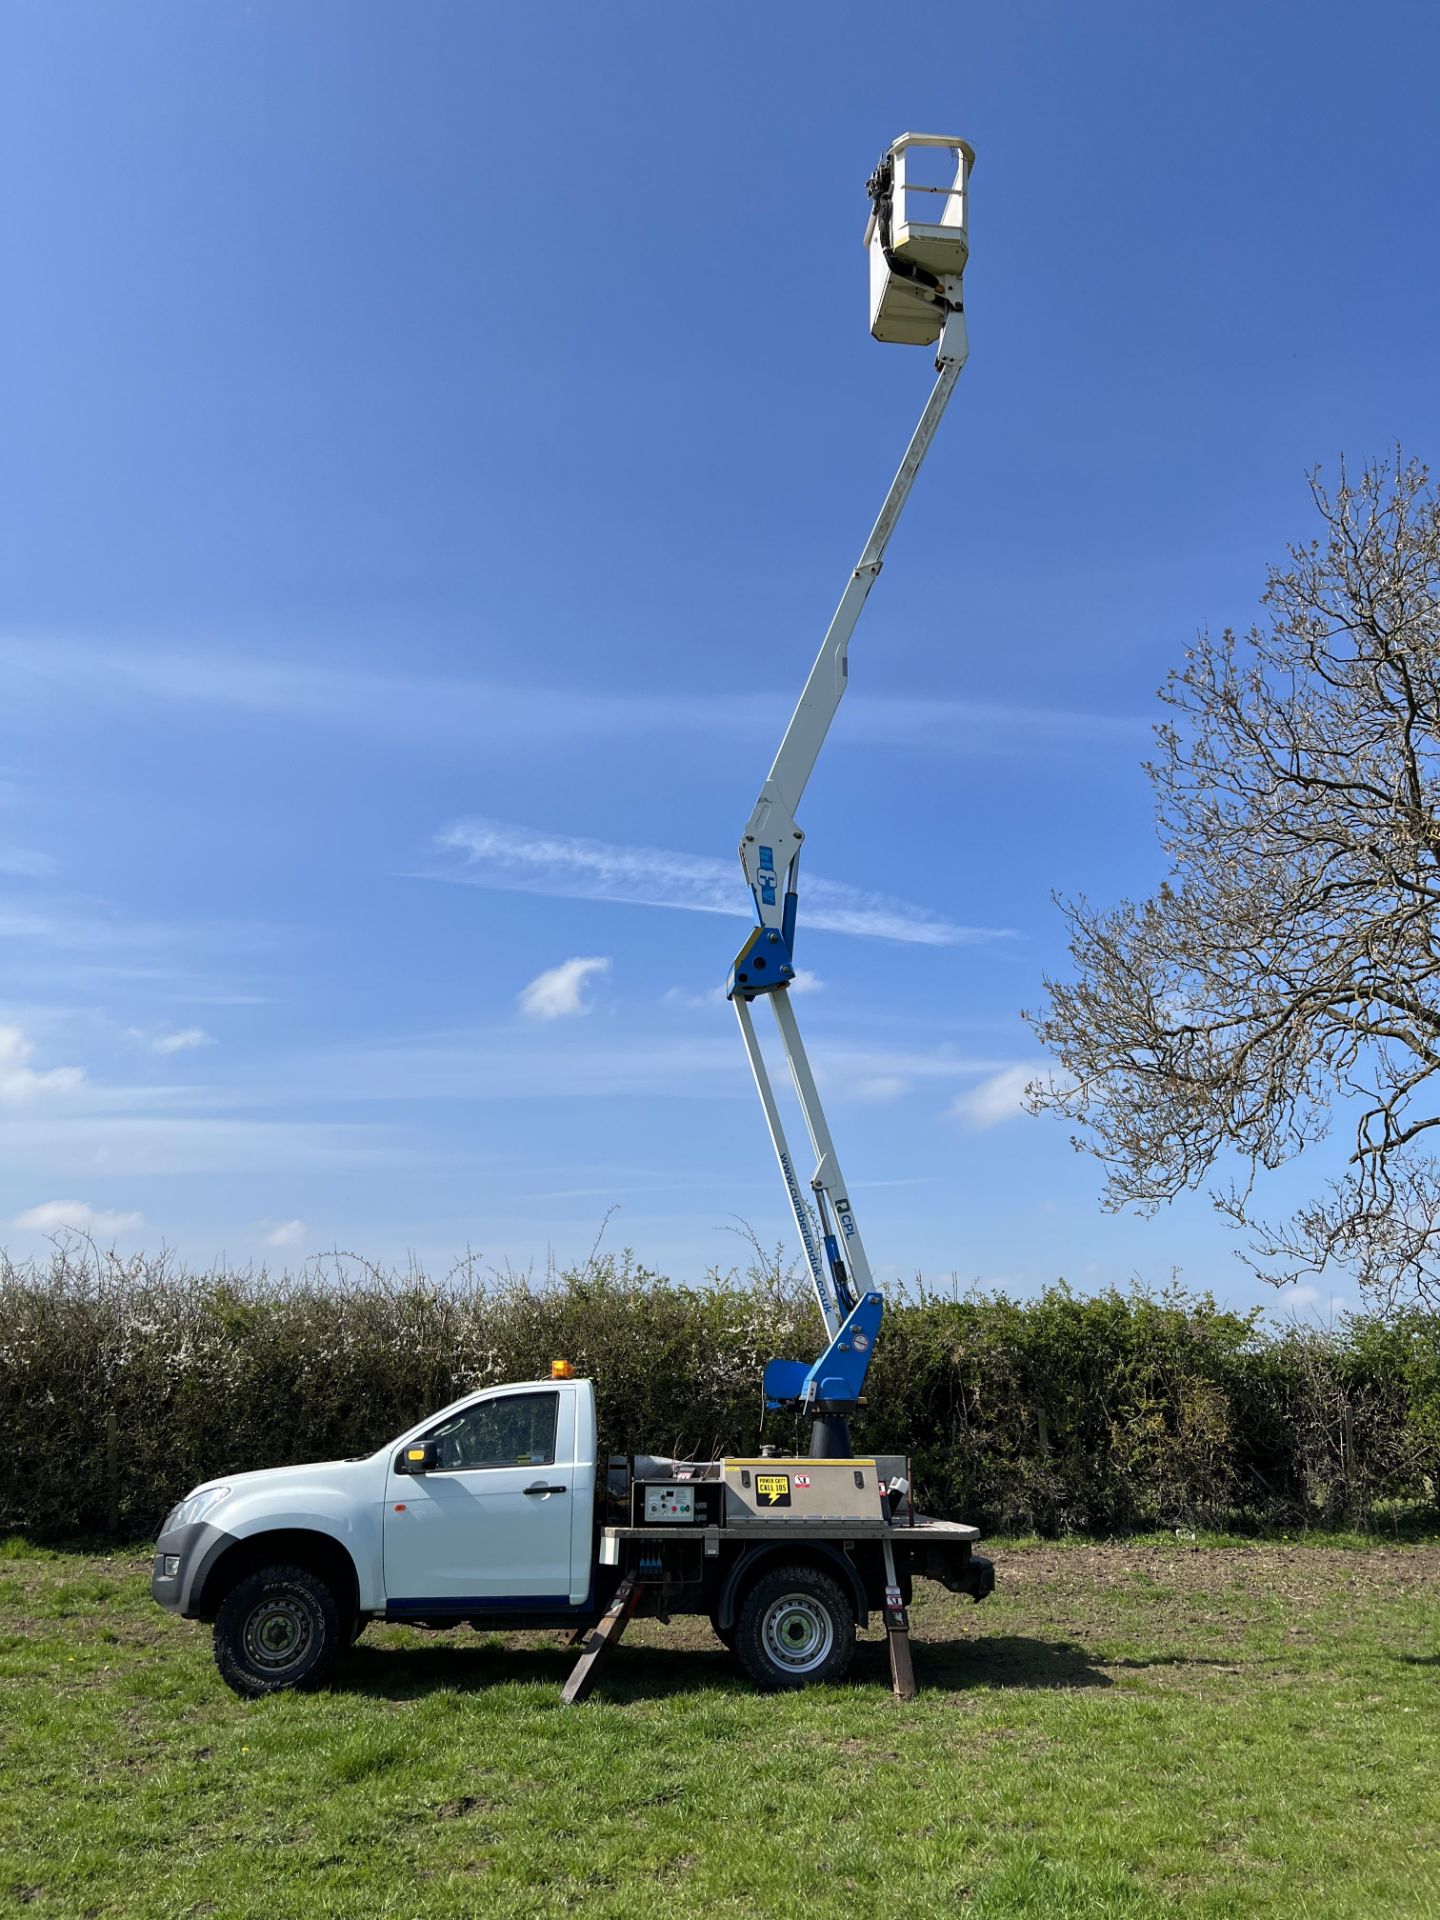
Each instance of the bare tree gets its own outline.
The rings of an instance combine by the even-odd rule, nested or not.
[[[1081,1128],[1075,1142],[1105,1163],[1108,1204],[1147,1209],[1238,1167],[1215,1202],[1249,1232],[1252,1263],[1277,1283],[1343,1266],[1380,1303],[1440,1304],[1440,1125],[1440,504],[1425,468],[1397,458],[1329,491],[1311,478],[1322,534],[1268,576],[1265,621],[1243,637],[1202,635],[1161,693],[1172,713],[1157,729],[1158,756],[1148,767],[1170,874],[1150,900],[1103,909],[1065,901],[1075,979],[1046,982],[1049,1004],[1028,1019],[1064,1070],[1030,1089],[1031,1108],[1063,1111]],[[1343,1171],[1287,1221],[1269,1224],[1252,1212],[1258,1174],[1288,1161],[1337,1127],[1351,1149]]]

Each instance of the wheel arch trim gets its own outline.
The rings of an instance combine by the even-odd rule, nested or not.
[[[362,1612],[359,1572],[348,1546],[335,1536],[313,1528],[283,1528],[240,1536],[222,1535],[207,1548],[195,1571],[184,1612],[190,1618],[213,1618],[229,1588],[248,1573],[270,1564],[298,1564],[322,1576],[339,1574],[347,1584],[335,1594],[343,1615]]]

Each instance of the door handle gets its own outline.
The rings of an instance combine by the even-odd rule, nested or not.
[[[535,1483],[523,1490],[527,1496],[540,1496],[563,1493],[567,1490],[565,1486],[542,1483]]]

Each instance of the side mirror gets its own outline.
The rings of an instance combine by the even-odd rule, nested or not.
[[[401,1449],[395,1460],[394,1469],[396,1473],[413,1474],[432,1470],[438,1466],[438,1447],[434,1441],[425,1441],[410,1444]]]

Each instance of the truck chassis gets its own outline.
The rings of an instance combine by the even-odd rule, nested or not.
[[[907,1524],[851,1518],[838,1530],[829,1522],[796,1518],[756,1519],[681,1532],[670,1526],[607,1526],[601,1530],[599,1563],[620,1569],[619,1583],[599,1623],[584,1637],[582,1653],[561,1695],[566,1705],[585,1700],[634,1615],[667,1617],[676,1612],[709,1612],[716,1633],[761,1685],[799,1685],[813,1677],[837,1678],[849,1661],[852,1638],[835,1634],[828,1649],[818,1615],[824,1610],[823,1586],[836,1587],[853,1610],[854,1625],[867,1626],[872,1611],[882,1615],[886,1626],[893,1690],[902,1699],[916,1692],[909,1642],[909,1610],[914,1575],[928,1576],[978,1602],[994,1589],[994,1565],[972,1549],[979,1530],[958,1523],[914,1515]],[[755,1614],[761,1646],[758,1660],[745,1630],[748,1612]],[[767,1575],[779,1590],[771,1598],[760,1584]],[[794,1670],[787,1676],[776,1670],[789,1656]],[[806,1589],[821,1586],[821,1600]]]

